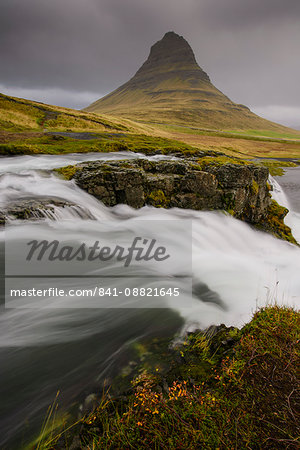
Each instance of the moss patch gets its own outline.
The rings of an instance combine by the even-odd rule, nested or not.
[[[63,176],[66,180],[71,180],[75,175],[78,170],[80,170],[77,166],[71,165],[66,166],[61,168],[55,169],[53,170]]]
[[[259,164],[263,165],[268,168],[271,175],[274,176],[282,176],[284,173],[284,167],[298,167],[296,166],[298,165],[293,162],[289,161],[269,160],[263,160],[259,161]]]
[[[4,144],[0,144],[0,155],[17,156],[17,155],[30,154],[36,154],[40,153],[40,152],[38,147],[32,144],[12,143],[2,143]]]
[[[244,165],[248,165],[252,163],[238,158],[230,157],[223,155],[219,155],[221,156],[206,156],[198,160],[199,166],[201,170],[203,170],[208,166],[220,166],[225,164]]]
[[[258,195],[259,191],[259,187],[258,183],[254,180],[252,180],[251,190],[253,194]]]
[[[267,216],[263,219],[262,219],[260,223],[255,225],[255,227],[264,231],[271,232],[274,236],[287,241],[294,244],[297,244],[297,242],[293,236],[290,228],[284,223],[284,219],[288,212],[288,209],[280,205],[274,200],[272,200],[268,208],[267,212]]]
[[[147,203],[153,206],[161,208],[165,208],[168,207],[170,202],[169,201],[162,190],[155,190],[150,193],[147,198]]]

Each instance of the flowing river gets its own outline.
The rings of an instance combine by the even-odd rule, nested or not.
[[[57,197],[76,204],[78,208],[57,208],[51,218],[45,216],[40,225],[62,239],[68,234],[79,241],[83,235],[93,237],[103,222],[108,221],[118,229],[134,230],[138,221],[192,220],[192,277],[201,288],[194,295],[194,300],[191,307],[185,308],[178,305],[174,308],[72,309],[69,304],[60,303],[60,307],[51,309],[9,309],[2,306],[0,320],[0,347],[1,369],[0,377],[1,419],[0,449],[25,448],[25,443],[32,438],[32,430],[37,430],[58,390],[60,391],[60,405],[65,408],[83,399],[90,393],[100,389],[104,380],[114,375],[126,359],[126,351],[132,342],[150,336],[171,336],[189,327],[206,327],[213,324],[241,325],[247,321],[258,306],[274,302],[300,307],[300,248],[253,229],[246,224],[220,212],[211,212],[174,209],[165,210],[150,207],[134,210],[124,205],[109,208],[76,186],[74,182],[61,179],[49,169],[83,161],[145,157],[141,155],[123,152],[106,154],[79,154],[55,156],[20,156],[0,159],[0,208],[19,199],[38,199],[42,197]],[[292,210],[285,221],[292,227],[295,238],[300,242],[300,168],[286,169],[285,177],[270,180],[274,187],[273,196],[277,201]],[[7,240],[17,239],[30,231],[35,224],[29,221],[8,224],[5,231],[0,229],[0,240],[3,245],[5,232]],[[184,239],[170,233],[167,238],[170,244],[188,246]],[[170,265],[167,276],[178,276],[178,267]],[[89,213],[85,218],[82,214],[83,209]],[[90,213],[94,220],[88,219]],[[2,262],[4,249],[2,244]]]

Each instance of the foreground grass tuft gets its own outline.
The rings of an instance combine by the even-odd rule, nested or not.
[[[202,332],[191,333],[185,343],[169,351],[170,365],[167,371],[160,370],[159,364],[146,371],[141,367],[141,373],[132,382],[132,388],[122,400],[109,397],[94,412],[84,419],[80,437],[83,444],[95,449],[137,448],[142,449],[192,449],[201,448],[214,449],[299,448],[299,397],[297,374],[299,363],[299,338],[300,322],[299,313],[290,308],[273,306],[262,309],[255,314],[251,322],[241,329],[218,327],[216,333],[210,338]]]

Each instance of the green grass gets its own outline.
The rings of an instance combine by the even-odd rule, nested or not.
[[[199,166],[201,170],[205,170],[208,166],[221,166],[225,164],[242,165],[248,165],[253,163],[247,161],[240,158],[233,157],[229,157],[224,155],[221,156],[207,156],[202,158],[198,160]]]
[[[258,137],[267,137],[273,139],[279,138],[280,139],[296,139],[300,140],[300,132],[296,130],[295,131],[294,133],[288,132],[283,132],[267,130],[244,130],[238,131],[232,130],[228,130],[228,132],[235,134]]]
[[[265,160],[261,160],[256,163],[263,165],[268,168],[271,175],[276,176],[282,176],[284,173],[284,168],[287,167],[297,167],[297,164],[294,163],[290,161],[285,161]]]
[[[249,140],[261,142],[273,142],[280,143],[283,141],[288,141],[292,139],[293,143],[300,144],[300,132],[295,130],[295,133],[287,133],[271,131],[251,130],[243,130],[239,131],[231,130],[223,130],[219,131],[201,128],[197,128],[193,127],[167,124],[155,124],[155,127],[162,130],[167,130],[176,131],[185,134],[190,134],[200,136],[211,136],[228,138]]]
[[[55,154],[97,152],[109,152],[126,151],[139,152],[147,154],[153,154],[158,153],[167,154],[179,152],[189,156],[196,156],[200,154],[198,149],[179,141],[158,137],[153,137],[146,135],[129,134],[121,133],[120,137],[115,137],[114,133],[96,133],[95,139],[87,140],[82,140],[59,136],[45,134],[41,136],[18,139],[18,136],[12,141],[0,144],[0,154],[7,155],[36,154]],[[216,154],[216,152],[207,152],[207,154]]]
[[[94,449],[131,448],[147,449],[162,448],[174,449],[201,448],[286,448],[289,444],[291,449],[297,447],[296,392],[297,384],[296,373],[299,360],[299,314],[290,309],[273,307],[264,309],[254,315],[253,320],[240,331],[235,329],[224,331],[210,340],[201,333],[195,333],[189,336],[184,346],[178,348],[173,356],[173,367],[171,373],[162,375],[158,366],[151,372],[143,372],[134,380],[132,390],[127,402],[109,402],[85,419],[85,441],[92,443]],[[168,384],[168,388],[162,388],[163,380]],[[176,358],[182,362],[176,368]],[[225,338],[227,344],[222,343]]]
[[[154,340],[136,347],[136,357],[141,356],[134,375],[122,375],[131,379],[131,388],[122,396],[104,395],[97,409],[83,419],[79,437],[83,447],[97,449],[199,449],[260,449],[299,448],[299,405],[297,401],[297,391],[299,384],[297,373],[300,362],[299,342],[300,334],[300,313],[288,307],[269,306],[256,312],[251,321],[241,329],[219,326],[213,334],[199,331],[189,334],[183,343],[171,348],[168,340]],[[65,448],[60,434],[57,440],[61,448]],[[53,439],[50,445],[42,448],[57,448]]]
[[[96,131],[113,130],[128,131],[129,127],[120,120],[110,120],[100,115],[86,113],[66,108],[59,107],[23,99],[11,97],[0,94],[0,130],[4,130],[9,132],[32,131],[42,131],[46,129],[50,131]]]
[[[79,169],[75,166],[73,165],[70,165],[55,169],[54,170],[54,171],[61,175],[64,179],[69,180],[71,180],[74,176],[78,170]]]

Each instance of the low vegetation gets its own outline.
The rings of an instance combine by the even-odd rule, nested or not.
[[[217,152],[202,152],[198,149],[178,141],[160,137],[152,137],[144,134],[120,133],[112,133],[106,132],[104,133],[96,133],[88,136],[88,139],[76,139],[68,136],[64,136],[57,134],[44,134],[35,136],[31,134],[27,139],[22,136],[20,140],[16,134],[13,139],[7,138],[5,142],[0,143],[0,154],[5,155],[40,154],[64,154],[69,153],[108,152],[130,151],[135,152],[153,155],[158,153],[165,154],[171,154],[178,153],[187,156],[195,156],[205,154],[217,154]]]
[[[295,134],[293,139],[290,134],[280,133],[280,137],[265,137],[265,132],[259,130],[255,133],[248,135],[237,131],[233,132],[196,128],[192,126],[178,126],[166,124],[152,124],[155,134],[160,134],[171,139],[176,139],[191,145],[200,147],[205,150],[217,150],[229,156],[245,158],[255,158],[259,157],[276,158],[291,158],[300,159],[300,132],[295,130]]]
[[[269,232],[276,237],[287,241],[294,244],[298,244],[291,232],[291,228],[287,226],[284,222],[284,217],[288,214],[289,210],[286,208],[280,205],[274,200],[272,200],[267,212],[267,216],[259,222],[261,223],[255,225],[256,228],[265,231]]]
[[[117,130],[128,131],[128,127],[119,120],[112,121],[100,115],[86,113],[66,108],[64,108],[18,98],[11,97],[0,94],[0,129],[12,132],[18,132],[27,130],[36,131],[40,131],[46,129],[49,131],[92,131]]]
[[[260,130],[254,130],[248,129],[250,130],[243,130],[237,131],[239,130],[228,131],[228,133],[232,133],[236,135],[240,135],[245,137],[249,137],[268,138],[273,140],[280,139],[280,140],[285,139],[300,139],[300,133],[296,130],[292,130],[291,128],[290,133],[288,130],[284,131]]]
[[[218,130],[195,127],[184,125],[156,124],[155,125],[158,129],[165,130],[175,131],[180,132],[187,134],[192,134],[200,136],[204,136],[225,137],[236,139],[252,140],[262,142],[270,141],[275,142],[289,141],[290,140],[296,141],[300,141],[300,132],[297,130],[290,130],[290,132],[285,132],[283,131],[279,132],[263,130]]]
[[[260,160],[259,163],[267,167],[268,167],[269,171],[272,176],[282,176],[284,173],[284,168],[289,167],[297,167],[297,164],[291,161],[287,161],[269,160]]]
[[[248,165],[252,163],[240,158],[231,157],[223,155],[219,155],[221,156],[207,156],[200,159],[198,161],[199,166],[201,170],[205,170],[207,167],[212,166],[221,166],[225,164],[244,165]]]
[[[169,201],[162,190],[155,190],[150,193],[147,199],[147,203],[151,205],[156,207],[163,208],[167,207],[169,203]]]
[[[54,169],[54,171],[60,175],[65,179],[67,180],[71,180],[74,176],[78,170],[78,168],[74,165],[69,165],[61,168]]]
[[[113,390],[103,395],[98,407],[81,420],[79,428],[77,423],[75,442],[85,448],[102,449],[130,448],[135,449],[194,449],[199,448],[218,449],[261,449],[299,448],[299,381],[297,374],[299,363],[299,341],[300,319],[299,312],[287,307],[270,306],[257,311],[250,322],[241,329],[222,325],[203,332],[199,331],[188,334],[182,343],[170,347],[170,340],[156,340],[136,346],[134,373],[123,370],[123,377],[131,381],[131,387],[121,395],[114,395]],[[65,442],[70,442],[70,431],[51,439],[44,437],[42,448],[49,449],[64,448]]]

